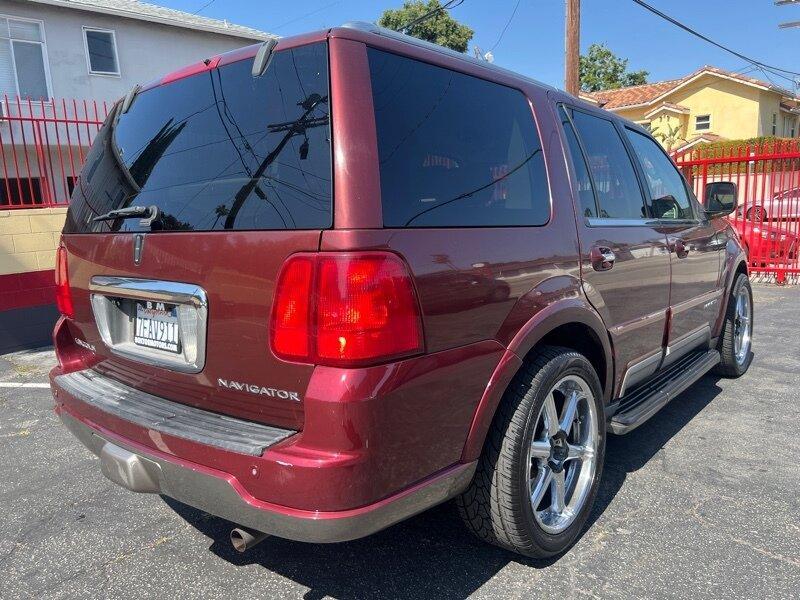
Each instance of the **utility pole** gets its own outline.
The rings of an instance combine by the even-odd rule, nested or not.
[[[566,91],[578,97],[580,89],[579,64],[580,56],[580,0],[565,0],[566,4],[565,29],[565,87]]]

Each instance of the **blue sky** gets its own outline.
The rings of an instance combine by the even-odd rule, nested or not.
[[[734,71],[746,68],[747,63],[681,31],[628,0],[583,0],[581,42],[583,50],[591,43],[606,43],[617,55],[629,58],[629,69],[650,71],[650,81],[680,77],[707,63]],[[648,0],[656,7],[714,39],[762,62],[800,72],[800,29],[778,29],[778,22],[800,20],[800,6],[776,7],[772,0]],[[285,0],[216,0],[199,13],[285,36],[340,24],[349,20],[375,21],[384,8],[401,6],[403,0],[309,0],[292,2]],[[521,0],[514,19],[494,52],[495,63],[556,86],[563,87],[563,0]],[[467,0],[452,11],[453,16],[476,30],[472,42],[485,50],[492,49],[513,10],[517,0]],[[150,0],[163,5],[192,13],[200,8],[209,0]],[[792,83],[772,77],[776,83],[789,88]],[[760,72],[749,72],[754,77],[765,78]]]

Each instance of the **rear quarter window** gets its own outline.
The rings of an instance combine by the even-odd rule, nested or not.
[[[385,227],[537,226],[547,222],[550,214],[550,200],[542,148],[528,101],[521,91],[457,72],[369,47],[368,54],[378,141],[383,222]]]

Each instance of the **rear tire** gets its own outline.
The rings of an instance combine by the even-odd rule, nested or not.
[[[573,544],[589,516],[601,478],[605,446],[605,421],[600,382],[592,366],[584,356],[567,348],[546,346],[525,363],[507,389],[491,425],[475,475],[468,489],[455,500],[466,526],[480,539],[529,557],[546,558],[563,552]]]
[[[752,346],[753,309],[752,291],[748,277],[742,273],[738,273],[728,299],[722,331],[718,345],[721,359],[714,372],[719,375],[729,378],[736,378],[742,376],[748,369],[753,359]]]

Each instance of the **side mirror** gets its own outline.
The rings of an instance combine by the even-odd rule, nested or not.
[[[710,217],[719,217],[728,215],[736,210],[738,203],[738,191],[735,183],[725,181],[707,183],[705,187],[703,205],[707,215]]]

